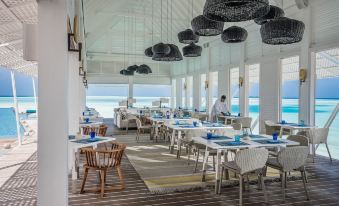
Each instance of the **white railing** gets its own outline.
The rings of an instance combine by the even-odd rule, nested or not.
[[[326,128],[330,128],[331,125],[335,119],[339,111],[339,102],[331,114],[329,118],[325,124],[324,127]]]

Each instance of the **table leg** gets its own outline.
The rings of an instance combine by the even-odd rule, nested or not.
[[[215,187],[215,193],[218,194],[219,194],[219,188],[220,182],[220,178],[223,178],[221,177],[220,176],[221,171],[220,170],[221,166],[220,168],[221,164],[221,150],[217,150],[217,156],[216,169],[216,173],[215,178],[216,176]]]
[[[279,138],[282,138],[284,127],[282,125],[280,128]]]
[[[202,177],[202,182],[205,182],[206,178],[207,162],[209,154],[208,147],[206,146],[205,154],[203,162]]]
[[[173,130],[171,138],[170,150],[170,154],[173,154],[174,153],[174,149],[175,137],[175,130]]]
[[[80,156],[79,155],[79,150],[72,150],[72,155],[71,153],[72,157],[71,159],[72,163],[72,180],[75,180],[79,178],[78,170],[77,169],[76,160],[80,161],[79,160]],[[79,165],[79,162],[78,163]]]

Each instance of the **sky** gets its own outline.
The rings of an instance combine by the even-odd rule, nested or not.
[[[134,92],[134,96],[155,97],[167,97],[171,95],[170,88],[171,90],[171,85],[135,85]],[[339,84],[339,77],[335,78],[317,80],[317,98],[339,98],[339,89],[337,89]],[[90,85],[87,91],[87,96],[126,96],[128,92],[128,88],[127,85],[114,86],[98,86]],[[17,72],[15,76],[17,85],[17,96],[33,96],[32,78],[21,74]],[[0,96],[12,96],[11,76],[9,70],[0,69]],[[294,98],[298,97],[298,92],[299,81],[286,81],[283,87],[283,98]],[[259,89],[259,85],[254,85],[251,89],[250,96],[258,96]]]

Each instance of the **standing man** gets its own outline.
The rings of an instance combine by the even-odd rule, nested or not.
[[[220,99],[216,100],[215,104],[213,105],[211,113],[211,121],[213,122],[217,122],[218,116],[221,115],[226,115],[228,113],[226,101],[226,96],[224,95],[222,95]]]

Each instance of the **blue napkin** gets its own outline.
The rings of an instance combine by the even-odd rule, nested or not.
[[[222,142],[214,142],[217,144],[221,146],[237,146],[250,145],[246,143],[241,141],[237,142],[238,141],[224,141]]]
[[[252,140],[255,142],[262,144],[282,144],[287,142],[280,140],[267,139],[265,140]]]
[[[209,140],[228,140],[233,139],[233,138],[226,136],[212,135],[213,136],[209,139],[205,136],[201,138],[203,138]]]

